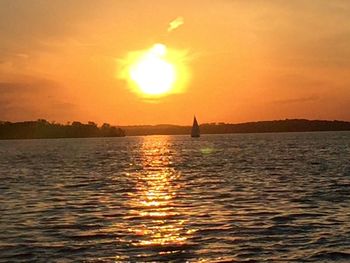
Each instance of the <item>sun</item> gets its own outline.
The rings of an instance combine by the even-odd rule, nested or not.
[[[156,44],[147,52],[134,64],[130,68],[130,72],[129,72],[131,80],[135,82],[142,92],[149,95],[158,95],[163,94],[171,90],[176,79],[176,71],[174,66],[170,62],[166,60],[166,56],[167,50],[166,46],[162,44]]]
[[[161,43],[158,43],[145,50],[129,52],[125,58],[121,60],[118,60],[120,68],[119,67],[118,77],[127,81],[131,89],[142,97],[149,99],[154,99],[176,93],[180,93],[183,92],[189,78],[188,70],[186,65],[187,53],[186,51],[172,49]]]

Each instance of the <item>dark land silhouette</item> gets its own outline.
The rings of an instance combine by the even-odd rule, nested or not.
[[[42,119],[35,121],[16,122],[14,123],[8,122],[0,122],[0,139],[29,139],[52,138],[76,138],[99,137],[118,137],[125,136],[125,132],[121,129],[106,123],[99,127],[93,122],[89,122],[86,124],[81,123],[76,121],[65,125],[57,123],[51,123],[45,120]]]
[[[106,123],[99,127],[96,123],[92,122],[85,124],[76,121],[68,124],[51,123],[45,120],[41,119],[36,121],[14,122],[0,122],[0,139],[29,139],[52,138],[76,138],[99,137],[115,137],[145,135],[190,135],[192,126],[166,125],[168,124],[154,125],[146,125],[124,126],[117,127]],[[287,119],[285,120],[263,121],[234,124],[224,123],[205,123],[200,125],[200,130],[201,134],[216,134],[239,133],[257,133],[280,132],[302,132],[325,131],[350,131],[350,122],[342,121],[338,121],[295,119]]]
[[[282,120],[263,121],[234,124],[222,123],[207,123],[199,125],[201,134],[215,134],[238,133],[257,133],[280,132],[301,132],[324,131],[345,131],[350,130],[350,122],[333,120],[335,121],[319,120],[291,119]],[[185,134],[189,135],[191,131],[191,126],[182,126],[161,124],[163,125],[149,125],[127,126],[123,126],[121,127],[125,132],[127,136],[142,135],[168,135]]]

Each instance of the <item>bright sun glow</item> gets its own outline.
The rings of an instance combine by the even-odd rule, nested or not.
[[[176,79],[176,72],[174,66],[170,62],[166,61],[165,57],[167,50],[165,46],[161,44],[157,44],[139,59],[135,64],[131,66],[130,71],[130,76],[132,80],[136,83],[143,93],[151,95],[157,95],[165,93],[169,91],[172,87]]]
[[[173,93],[178,93],[182,92],[188,79],[188,71],[185,65],[186,56],[186,52],[170,49],[163,44],[157,43],[147,50],[130,52],[126,58],[126,59],[120,61],[122,69],[119,73],[119,77],[128,81],[131,88],[143,97],[152,98],[161,97]]]

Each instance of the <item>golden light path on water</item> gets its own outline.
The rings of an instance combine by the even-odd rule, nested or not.
[[[187,243],[188,239],[195,231],[187,227],[186,223],[188,219],[184,219],[184,215],[180,214],[176,200],[177,194],[181,189],[181,184],[177,184],[176,181],[180,175],[172,166],[172,156],[168,147],[168,141],[165,135],[158,140],[148,137],[143,137],[143,142],[140,151],[140,171],[128,174],[135,183],[136,191],[128,193],[128,197],[129,215],[124,219],[128,221],[128,230],[130,235],[135,237],[128,241],[136,248],[141,248],[142,254],[149,248],[159,250],[159,255],[180,253],[182,247]]]
[[[203,188],[210,189],[223,181],[222,177],[218,180],[214,178],[209,180],[196,176],[189,180],[189,174],[184,174],[178,165],[189,160],[190,156],[186,150],[182,148],[182,144],[171,136],[145,136],[132,139],[133,144],[129,144],[127,152],[131,152],[130,166],[124,180],[128,187],[122,189],[128,189],[123,195],[120,205],[120,221],[112,225],[110,229],[116,236],[118,244],[115,250],[115,262],[200,262],[211,262],[216,253],[220,253],[229,249],[229,245],[205,244],[197,247],[197,240],[201,238],[200,233],[204,231],[215,232],[215,235],[221,235],[215,231],[223,231],[217,227],[226,215],[231,215],[231,211],[227,211],[221,204],[216,205],[217,212],[211,211],[212,207],[207,206],[208,202],[212,197],[212,192],[203,192]],[[197,157],[210,155],[212,151],[211,144],[200,145],[202,144],[195,144],[199,147],[191,150]],[[208,260],[201,255],[214,253]],[[208,222],[213,217],[217,217],[216,223]],[[196,180],[196,189],[192,186]],[[225,239],[231,241],[232,237],[227,237]],[[224,258],[216,257],[219,261]],[[195,165],[201,165],[198,161]]]

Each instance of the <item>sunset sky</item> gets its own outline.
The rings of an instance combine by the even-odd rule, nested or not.
[[[294,118],[350,120],[350,1],[345,0],[291,1],[200,0],[196,1],[138,0],[73,0],[0,0],[0,120],[18,121],[42,118],[55,122],[80,121],[107,122],[118,125],[170,123],[191,125],[194,113],[200,122],[238,122]],[[158,42],[181,54],[188,79],[179,92],[171,92],[159,98],[146,98],[135,92],[128,81],[120,78],[121,62],[135,52],[149,49]],[[181,21],[174,30],[169,30],[169,23],[178,17]]]

